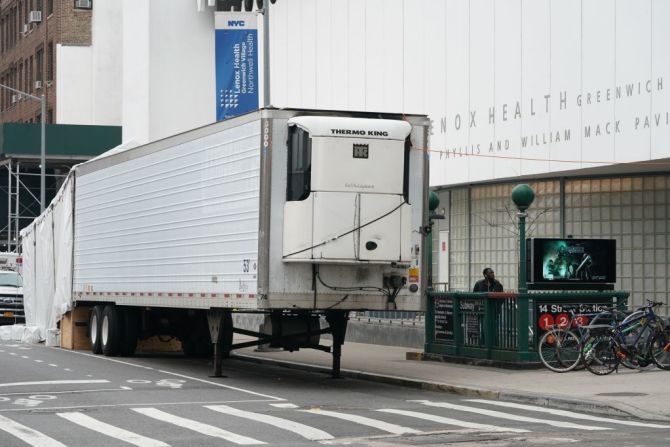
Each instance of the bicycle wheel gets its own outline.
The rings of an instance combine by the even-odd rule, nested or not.
[[[555,372],[567,372],[573,369],[580,363],[581,357],[581,349],[578,337],[574,332],[562,329],[554,329],[545,333],[541,338],[538,344],[538,351],[541,361],[545,367]]]
[[[670,370],[670,336],[665,332],[659,332],[653,339],[650,345],[649,355],[658,367],[665,370]]]
[[[598,375],[607,375],[614,371],[617,367],[619,360],[614,340],[609,335],[603,334],[597,334],[589,337],[582,346],[582,357],[585,367],[592,373]]]

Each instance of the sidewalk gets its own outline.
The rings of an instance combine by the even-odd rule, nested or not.
[[[356,378],[432,390],[440,390],[457,394],[526,403],[536,405],[550,405],[570,410],[620,416],[632,416],[644,419],[670,421],[670,372],[655,368],[647,371],[633,371],[620,367],[619,372],[606,376],[597,376],[585,370],[559,374],[545,369],[531,370],[517,370],[407,359],[420,357],[421,351],[406,348],[347,342],[343,347],[341,365],[343,377]],[[253,347],[234,351],[233,356],[250,361],[275,364],[300,369],[306,369],[329,373],[332,360],[332,355],[309,349],[303,349],[297,352],[256,352]]]

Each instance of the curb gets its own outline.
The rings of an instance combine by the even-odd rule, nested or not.
[[[641,409],[618,403],[605,403],[597,401],[521,392],[472,387],[438,382],[432,382],[405,377],[386,375],[357,370],[341,369],[341,377],[363,380],[430,391],[439,391],[469,397],[474,397],[540,406],[550,406],[561,409],[584,412],[601,415],[621,417],[633,417],[638,419],[663,422],[670,422],[670,417],[647,412]],[[310,364],[243,354],[231,353],[231,358],[252,363],[277,366],[297,370],[329,374],[332,368],[319,365]]]

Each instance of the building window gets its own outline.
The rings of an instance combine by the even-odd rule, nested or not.
[[[34,69],[33,60],[33,56],[30,57],[29,66],[29,75],[28,92],[32,92],[34,88],[34,86],[33,82],[34,78],[33,73],[34,75],[33,67]]]
[[[53,41],[49,43],[47,49],[47,69],[46,80],[48,81],[52,81],[53,79],[54,51]]]
[[[47,124],[53,124],[53,109],[49,109],[47,112]]]
[[[74,8],[77,9],[92,9],[92,0],[74,0]]]
[[[36,0],[36,10],[39,11],[43,11],[43,0]]]
[[[47,0],[47,13],[48,15],[52,15],[54,11],[54,1],[52,0]]]
[[[44,71],[44,50],[43,48],[39,48],[36,53],[36,71],[35,75],[36,81],[43,81]]]

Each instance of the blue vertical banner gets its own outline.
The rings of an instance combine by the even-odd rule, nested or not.
[[[223,120],[255,110],[259,109],[258,80],[258,27],[257,12],[215,12],[215,49],[217,108],[217,121]]]

